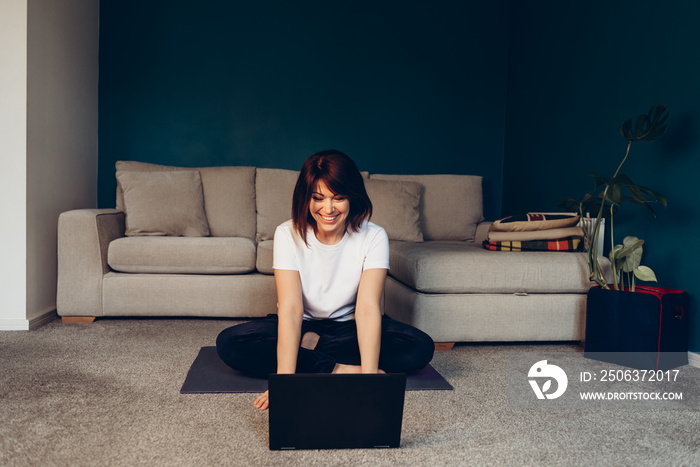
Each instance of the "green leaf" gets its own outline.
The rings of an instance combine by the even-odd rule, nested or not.
[[[621,204],[621,189],[620,185],[612,185],[610,190],[609,191],[610,195],[609,197],[610,201],[614,204],[619,205]]]
[[[645,131],[644,132],[644,127],[647,121],[647,116],[643,114],[640,114],[637,118],[635,125],[634,134],[635,139],[638,139]]]
[[[641,202],[631,197],[627,196],[622,196],[621,201],[626,202],[637,205],[642,206],[646,205],[648,207],[649,203],[643,202]]]
[[[654,218],[658,217],[656,215],[656,214],[655,210],[653,208],[650,203],[643,203],[643,204],[651,213]]]
[[[632,126],[632,121],[628,120],[624,122],[621,128],[621,133],[626,140],[631,141],[652,141],[664,134],[667,128],[666,121],[668,120],[667,105],[656,105],[649,108],[648,114],[642,114],[637,117],[633,129]]]
[[[634,139],[632,131],[632,121],[630,120],[626,120],[621,127],[621,133],[624,138],[629,141],[633,140]]]
[[[648,191],[643,189],[638,186],[632,185],[624,185],[625,189],[630,193],[635,200],[641,204],[650,202],[654,202],[656,199]]]
[[[632,245],[639,240],[637,237],[633,236],[625,236],[623,240],[623,244],[624,246],[628,246]]]
[[[667,206],[667,199],[665,196],[658,192],[644,186],[638,186],[636,187],[650,194],[654,197],[656,201],[663,205],[665,209]]]
[[[617,276],[625,261],[625,257],[617,253],[624,247],[621,245],[617,245],[609,252],[609,258],[612,264],[613,269],[615,276]]]
[[[667,105],[657,105],[650,108],[649,114],[651,115],[653,109],[653,114],[650,118],[654,127],[658,127],[664,125],[664,124],[668,118],[669,114],[667,112]]]
[[[664,134],[666,132],[667,126],[665,125],[661,127],[653,130],[648,133],[641,139],[640,140],[649,142],[654,141]]]
[[[653,271],[649,267],[645,266],[640,266],[634,270],[634,274],[637,279],[644,281],[649,281],[658,282],[656,277]]]
[[[623,174],[618,174],[614,179],[610,180],[610,183],[614,184],[625,185],[634,185],[634,183],[627,175]]]
[[[637,239],[636,241],[628,245],[623,245],[616,253],[616,257],[623,258],[629,255],[638,248],[641,248],[644,243],[644,240]]]
[[[606,178],[597,175],[597,174],[593,173],[589,173],[589,175],[593,177],[595,181],[595,187],[596,189],[600,187],[608,184],[610,180]]]
[[[622,241],[626,248],[629,248],[629,252],[626,253],[624,263],[622,266],[622,270],[628,273],[636,270],[641,263],[641,259],[643,251],[642,244],[643,246],[644,241],[632,236],[628,236]]]
[[[668,118],[667,108],[666,105],[659,105],[650,107],[647,117],[647,125],[643,134],[637,134],[639,140],[644,141],[653,141],[665,133],[667,127],[666,122]]]

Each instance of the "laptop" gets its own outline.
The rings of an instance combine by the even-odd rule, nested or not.
[[[406,381],[406,374],[271,374],[268,381],[269,397],[269,449],[274,450],[370,448],[382,448],[399,447],[401,431]]]

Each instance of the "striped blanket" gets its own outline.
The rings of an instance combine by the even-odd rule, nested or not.
[[[550,240],[509,241],[497,241],[497,242],[485,240],[482,245],[485,248],[492,251],[569,251],[567,252],[579,251],[583,245],[582,237],[574,236],[570,237]]]

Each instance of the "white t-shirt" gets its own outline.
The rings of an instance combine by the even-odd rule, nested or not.
[[[332,245],[321,244],[310,227],[307,235],[308,247],[293,230],[292,221],[290,220],[277,227],[274,238],[273,269],[299,271],[301,280],[304,312],[304,319],[332,319],[338,321],[346,321],[354,318],[355,305],[361,274],[366,269],[389,269],[389,242],[385,229],[365,220],[358,232],[348,231],[339,243]]]

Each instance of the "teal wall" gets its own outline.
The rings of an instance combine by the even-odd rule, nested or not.
[[[123,159],[184,166],[245,165],[298,169],[306,155],[331,146],[345,151],[369,172],[478,174],[485,177],[485,212],[488,219],[521,212],[558,209],[557,200],[580,196],[593,187],[588,171],[611,175],[624,154],[626,143],[619,134],[619,124],[661,102],[670,105],[672,127],[660,142],[635,144],[625,171],[636,181],[666,193],[670,205],[655,220],[642,208],[626,206],[618,219],[616,236],[635,235],[647,240],[644,262],[655,270],[662,286],[685,289],[691,293],[691,350],[700,351],[700,319],[695,318],[698,292],[693,273],[699,255],[693,232],[700,231],[694,174],[698,173],[698,112],[700,108],[700,61],[695,59],[700,40],[700,4],[684,1],[612,0],[577,3],[558,0],[440,1],[274,1],[100,0],[99,207],[114,206],[114,162]]]
[[[353,157],[361,169],[376,173],[447,173],[483,175],[485,179],[486,215],[491,218],[500,216],[507,54],[507,1],[479,2],[361,1],[101,0],[100,25],[99,154],[99,207],[114,207],[114,162],[125,159],[184,166],[243,165],[298,169],[307,156],[321,149],[338,148]]]
[[[557,210],[557,200],[579,196],[593,188],[589,172],[611,176],[624,155],[627,142],[620,136],[619,128],[623,121],[646,112],[652,104],[668,104],[670,111],[670,127],[664,138],[654,143],[635,142],[624,170],[636,183],[652,187],[666,195],[669,201],[668,209],[661,208],[655,220],[644,208],[630,205],[624,206],[616,223],[615,234],[618,244],[625,235],[634,235],[646,241],[643,263],[655,270],[661,286],[686,290],[691,294],[690,333],[690,350],[700,352],[700,320],[697,313],[700,288],[695,276],[700,258],[696,232],[700,231],[700,214],[697,175],[700,171],[698,131],[700,106],[700,62],[697,58],[700,41],[700,3],[675,0],[663,2],[610,0],[580,3],[555,0],[542,0],[535,2],[513,2],[511,6],[506,136],[504,169],[503,214],[540,210]]]

